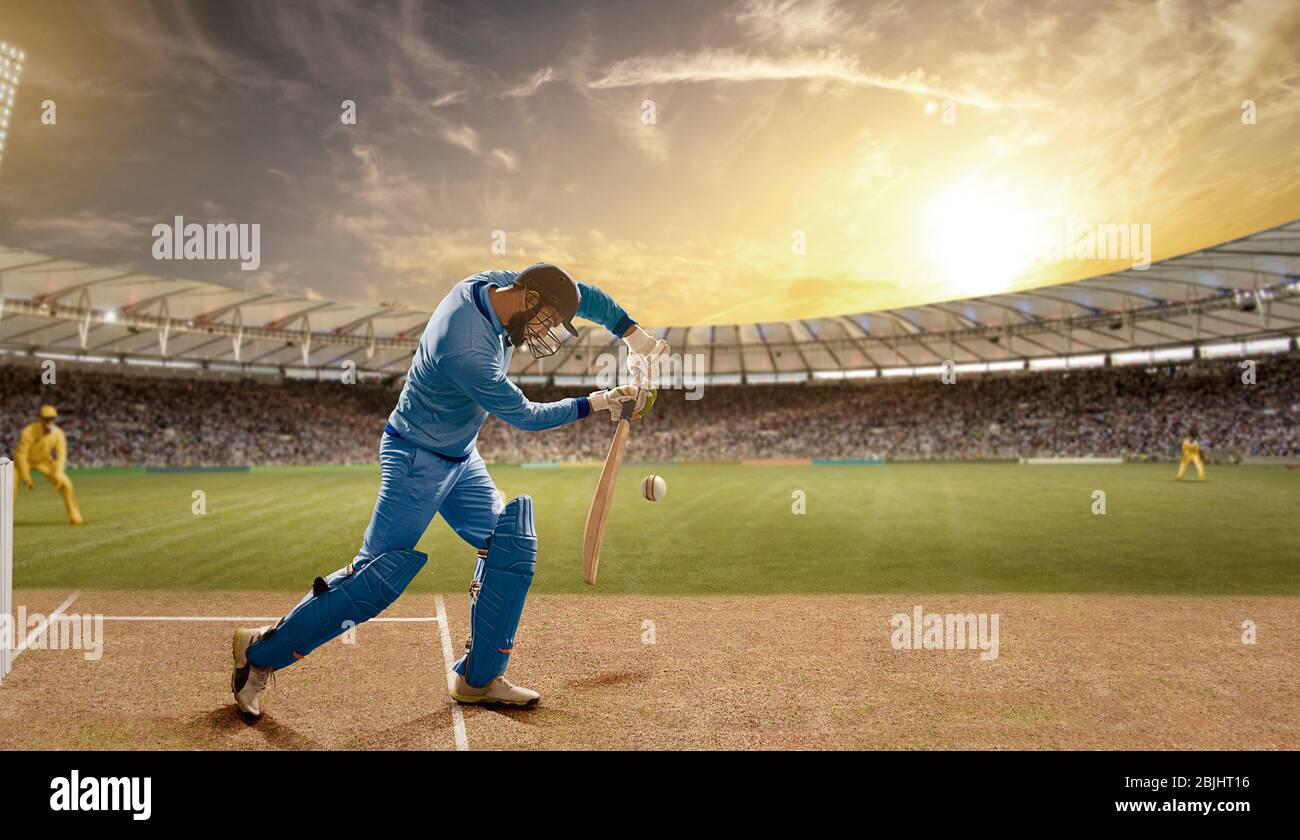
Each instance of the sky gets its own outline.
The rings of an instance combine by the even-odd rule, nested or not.
[[[865,2],[746,0],[732,2],[172,3],[0,0],[0,38],[27,53],[0,167],[0,243],[131,270],[332,299],[431,309],[452,284],[476,271],[550,261],[603,288],[646,325],[726,324],[846,314],[1036,287],[1128,268],[1135,259],[1068,259],[1043,245],[1081,224],[1147,225],[1154,260],[1194,250],[1300,217],[1300,4],[1290,0],[1227,2]],[[153,228],[179,215],[192,222],[260,224],[261,265],[247,272],[231,261],[155,261]],[[355,102],[356,124],[342,121],[344,100]]]

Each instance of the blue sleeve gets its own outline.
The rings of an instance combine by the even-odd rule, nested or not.
[[[554,402],[541,403],[530,401],[517,386],[506,378],[505,373],[492,357],[470,350],[443,357],[438,367],[484,410],[518,428],[529,431],[537,431],[556,427],[578,420],[589,412],[586,398],[569,398]]]
[[[485,280],[496,286],[502,287],[512,285],[519,273],[515,271],[498,269],[496,270],[487,270],[473,275],[469,280]]]
[[[595,286],[579,282],[580,300],[577,316],[602,325],[617,337],[622,337],[625,332],[636,323],[610,296]]]
[[[597,287],[578,281],[580,301],[576,316],[600,324],[610,331],[617,338],[621,338],[629,328],[637,323],[606,293]],[[500,270],[484,271],[475,276],[501,286],[507,286],[513,283],[519,272]]]

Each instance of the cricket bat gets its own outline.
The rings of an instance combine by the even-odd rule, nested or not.
[[[586,521],[583,544],[583,576],[586,584],[594,585],[597,577],[601,548],[615,487],[630,429],[630,420],[635,410],[635,399],[625,403],[621,411],[613,439],[604,464]]]

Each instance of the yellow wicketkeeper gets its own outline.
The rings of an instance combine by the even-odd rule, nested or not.
[[[45,475],[64,499],[70,522],[74,525],[81,525],[83,520],[77,503],[73,486],[66,473],[67,458],[68,454],[65,434],[54,422],[58,415],[56,409],[50,405],[43,405],[40,410],[40,419],[26,426],[22,431],[14,459],[16,467],[15,478],[15,496],[18,482],[22,482],[29,492],[35,487],[30,473],[33,469]]]
[[[1189,463],[1194,464],[1197,470],[1199,480],[1205,480],[1206,474],[1196,430],[1192,429],[1181,443],[1181,458],[1177,476],[1177,480],[1182,480]]]

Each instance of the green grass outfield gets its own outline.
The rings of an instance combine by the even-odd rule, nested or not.
[[[1006,464],[904,464],[881,466],[776,467],[629,465],[623,469],[608,530],[597,592],[650,594],[968,592],[1099,592],[1300,595],[1300,471],[1277,468],[1211,467],[1209,481],[1176,483],[1171,465],[1025,466]],[[370,514],[377,485],[377,467],[344,467],[223,473],[157,474],[87,471],[72,473],[88,524],[76,530],[66,524],[59,498],[40,476],[34,493],[20,495],[15,526],[15,585],[20,588],[86,588],[305,591],[314,576],[336,570],[352,558]],[[525,469],[503,466],[490,470],[506,497],[528,492],[537,500],[541,549],[535,592],[587,592],[580,575],[581,532],[598,473],[596,468]],[[432,558],[412,586],[419,591],[460,591],[466,587],[475,555],[437,518],[419,547]],[[668,496],[657,504],[640,499],[637,482],[651,470],[667,478]],[[1091,495],[1097,488],[1107,493],[1107,515],[1091,514]],[[191,514],[193,490],[206,492],[207,515]],[[807,514],[792,514],[792,491],[806,492]]]

